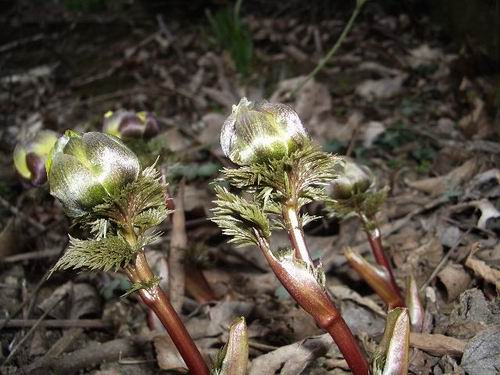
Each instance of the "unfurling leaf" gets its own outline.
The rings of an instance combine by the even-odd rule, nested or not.
[[[398,305],[400,299],[398,293],[393,288],[390,282],[390,277],[387,271],[381,267],[372,264],[367,261],[362,256],[355,252],[349,247],[348,247],[343,251],[349,263],[365,281],[387,304],[390,308]]]
[[[405,302],[408,309],[412,330],[412,331],[417,332],[422,332],[424,321],[424,317],[425,311],[419,294],[419,290],[413,275],[410,275],[407,280],[407,285]]]
[[[408,374],[410,325],[408,312],[406,308],[395,308],[388,313],[384,334],[380,344],[374,355],[372,365],[373,375],[404,375]]]
[[[132,261],[135,255],[141,248],[131,248],[129,244],[120,236],[108,236],[110,237],[93,240],[82,240],[70,237],[70,243],[68,248],[52,269],[51,273],[57,270],[70,269],[87,268],[92,270],[99,269],[105,271],[111,270],[116,271],[125,266]]]
[[[212,210],[214,217],[210,219],[217,224],[222,229],[223,233],[231,238],[229,241],[241,246],[252,244],[258,244],[253,231],[254,228],[263,233],[267,239],[270,235],[270,226],[269,221],[263,209],[253,202],[248,201],[233,194],[223,187],[215,186],[215,190],[218,198],[214,203],[218,206]]]
[[[248,340],[248,334],[245,319],[242,316],[233,322],[229,331],[229,338],[227,343],[221,350],[214,364],[214,368],[212,371],[212,375],[245,375],[247,372],[248,357],[249,353]]]

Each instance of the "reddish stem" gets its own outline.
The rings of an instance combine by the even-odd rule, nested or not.
[[[377,263],[381,266],[385,268],[389,275],[389,279],[391,287],[398,297],[398,303],[392,307],[405,307],[405,304],[398,286],[395,279],[391,264],[390,263],[383,248],[380,230],[376,227],[371,230],[366,227],[365,231],[372,250],[373,255]]]
[[[340,314],[337,320],[332,320],[330,324],[322,327],[324,329],[329,333],[339,348],[350,368],[353,374],[369,374],[370,372],[366,359],[363,355],[350,329]]]
[[[328,331],[339,348],[352,371],[354,375],[366,375],[370,373],[367,362],[350,330],[322,285],[318,281],[311,268],[297,263],[292,260],[280,260],[275,257],[271,251],[267,239],[258,230],[254,229],[254,233],[258,241],[258,245],[273,271],[284,287],[301,307],[315,319],[319,326]]]
[[[154,311],[164,326],[186,364],[191,373],[197,375],[208,375],[209,371],[201,355],[181,320],[172,306],[163,290],[158,286],[147,289],[141,289],[139,293],[143,301],[150,309]]]
[[[149,288],[140,289],[139,294],[144,302],[157,316],[163,324],[191,373],[194,375],[209,375],[209,370],[195,344],[175,310],[172,306],[165,292],[158,286],[154,286]],[[147,282],[153,279],[154,275],[151,270],[143,252],[140,252],[137,256],[133,266],[128,266],[126,270],[127,274],[132,282]]]

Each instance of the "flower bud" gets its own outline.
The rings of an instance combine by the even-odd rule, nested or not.
[[[81,216],[84,212],[101,203],[108,197],[113,197],[122,190],[125,185],[137,179],[140,169],[139,159],[130,149],[125,146],[121,140],[111,135],[97,132],[92,132],[81,134],[68,130],[63,136],[58,139],[47,160],[46,165],[51,194],[62,202],[70,216]]]
[[[282,158],[300,147],[307,134],[296,112],[287,105],[264,102],[256,104],[249,102],[246,98],[242,98],[239,104],[233,107],[232,113],[224,122],[221,133],[221,146],[225,155],[235,163],[239,165],[248,165],[255,162],[261,162],[266,160]]]
[[[343,170],[336,179],[333,180],[329,187],[329,193],[332,198],[338,200],[345,200],[350,198],[355,195],[366,192],[369,189],[373,182],[373,176],[371,172],[367,167],[358,165],[351,158],[344,158]]]
[[[123,139],[131,139],[142,138],[149,139],[155,137],[159,132],[159,128],[158,123],[154,115],[148,112],[140,112],[136,113],[122,109],[114,112],[110,111],[104,115],[103,132],[110,134]]]
[[[34,138],[26,142],[18,143],[14,150],[13,157],[15,167],[20,176],[34,185],[37,186],[44,184],[47,179],[47,174],[45,168],[45,162],[51,149],[57,140],[57,133],[49,130],[42,130],[36,134]]]

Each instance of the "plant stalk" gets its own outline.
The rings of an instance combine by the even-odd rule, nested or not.
[[[354,375],[366,375],[370,373],[367,361],[350,330],[338,311],[324,288],[318,281],[311,267],[297,264],[293,261],[281,261],[275,257],[270,249],[268,241],[259,230],[254,229],[254,234],[258,240],[258,245],[273,271],[284,287],[302,308],[314,318],[318,325],[329,333],[339,348],[352,371]]]
[[[292,247],[295,251],[296,257],[302,260],[308,264],[312,266],[313,262],[310,256],[305,240],[303,229],[300,223],[297,211],[297,204],[293,202],[286,202],[282,208],[282,213],[288,234]]]
[[[145,305],[155,313],[166,329],[168,333],[178,350],[192,375],[209,375],[209,370],[207,366],[195,344],[175,310],[172,306],[165,293],[158,285],[147,288],[140,289],[138,292]],[[146,283],[155,277],[146,259],[144,252],[139,252],[133,265],[129,265],[125,270],[130,280],[135,283]]]
[[[363,220],[365,224],[365,231],[367,235],[368,241],[371,247],[373,255],[377,264],[385,268],[388,272],[390,285],[393,290],[398,297],[399,303],[393,307],[405,307],[405,303],[395,279],[392,267],[387,257],[382,244],[381,233],[378,227],[371,229],[368,228],[365,220]]]

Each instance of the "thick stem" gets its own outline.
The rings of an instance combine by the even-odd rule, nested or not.
[[[209,375],[209,370],[187,330],[169,301],[163,290],[158,286],[147,289],[141,289],[139,292],[143,301],[150,309],[154,311],[164,326],[186,364],[191,374],[196,375]]]
[[[343,318],[339,315],[338,319],[330,321],[330,323],[322,327],[324,329],[329,333],[339,348],[350,368],[353,374],[370,374],[369,366],[365,357],[361,352],[357,343],[349,328]]]
[[[209,375],[209,370],[195,344],[175,310],[172,306],[167,296],[159,286],[154,286],[138,290],[139,294],[144,302],[157,316],[163,324],[187,366],[192,375]],[[143,252],[140,252],[137,256],[134,264],[127,267],[126,272],[132,282],[139,282],[146,283],[154,278],[154,274],[151,270]]]
[[[354,337],[329,296],[322,285],[318,281],[311,268],[286,259],[282,260],[277,259],[273,254],[270,249],[268,241],[258,229],[254,229],[254,234],[258,242],[258,245],[273,271],[284,287],[301,307],[314,318],[318,325],[328,331],[339,348],[352,371],[354,375],[365,375],[370,374],[368,364],[357,343]]]
[[[309,253],[305,240],[304,233],[301,225],[299,219],[297,211],[297,204],[293,202],[286,202],[282,208],[282,213],[286,227],[292,247],[295,251],[296,257],[302,260],[312,266],[313,264],[312,260]]]
[[[361,218],[365,227],[365,231],[367,235],[368,241],[371,247],[373,255],[377,264],[378,264],[386,269],[389,275],[391,287],[398,297],[399,301],[394,307],[405,307],[405,303],[395,279],[391,264],[385,253],[382,243],[381,233],[378,227],[370,228],[369,222],[367,218],[362,215],[361,214]]]

